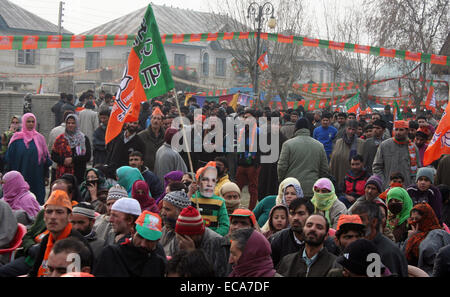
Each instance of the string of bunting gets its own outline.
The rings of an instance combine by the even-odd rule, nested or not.
[[[130,46],[133,44],[135,35],[118,34],[116,35],[36,35],[14,36],[4,35],[0,37],[0,50],[17,50],[32,49],[55,48],[84,48],[114,46]],[[316,47],[334,50],[338,50],[406,60],[417,62],[444,65],[450,65],[450,59],[448,56],[416,52],[363,45],[297,36],[263,32],[259,35],[261,39],[284,43],[288,43],[310,47]],[[187,43],[205,41],[235,40],[254,39],[258,34],[257,32],[219,32],[215,33],[181,34],[163,34],[161,37],[163,44],[168,44]]]

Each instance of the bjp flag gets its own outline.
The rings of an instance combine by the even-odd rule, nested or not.
[[[450,100],[446,108],[445,112],[444,112],[437,128],[430,143],[427,148],[424,155],[423,166],[427,166],[434,161],[438,159],[444,154],[450,154]]]
[[[120,83],[112,109],[105,136],[106,145],[120,133],[125,122],[132,122],[138,120],[141,103],[152,98],[163,95],[175,87],[172,78],[169,66],[166,58],[159,31],[151,6],[149,4],[144,18],[134,40],[133,47],[129,54],[127,64],[124,71],[123,77]]]

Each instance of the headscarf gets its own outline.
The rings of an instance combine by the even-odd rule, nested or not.
[[[441,229],[438,218],[436,216],[434,211],[431,206],[427,203],[423,202],[415,205],[411,210],[416,210],[423,216],[419,222],[413,222],[409,217],[408,222],[410,225],[417,224],[418,230],[419,232],[409,238],[406,246],[405,253],[408,263],[411,263],[411,265],[415,265],[419,257],[419,246],[421,242],[425,239],[429,232],[435,229]]]
[[[267,239],[259,232],[258,233],[255,229],[250,236],[238,261],[237,260],[237,265],[234,265],[229,277],[273,277],[275,273],[274,265],[271,256],[271,246]]]
[[[118,168],[116,172],[118,179],[118,184],[122,186],[126,189],[129,196],[130,197],[131,197],[132,187],[135,181],[139,180],[143,180],[144,182],[144,179],[139,169],[128,166],[123,166],[119,168]]]
[[[66,124],[65,131],[64,135],[68,142],[71,149],[75,148],[75,152],[78,156],[87,154],[86,153],[85,135],[80,130],[80,125],[78,116],[75,114],[70,114],[66,117],[65,122]],[[75,131],[71,132],[70,133],[67,129],[67,122],[69,118],[73,118],[75,120],[76,126]]]
[[[35,197],[29,190],[29,185],[24,179],[21,173],[17,171],[10,171],[4,175],[3,180],[4,181],[3,188],[3,200],[8,203],[13,210],[19,210],[21,209],[28,213],[31,217],[35,217],[40,210],[40,206]]]
[[[27,113],[22,116],[22,130],[13,134],[9,143],[10,144],[19,139],[23,139],[24,143],[27,149],[29,146],[29,141],[33,140],[37,149],[38,155],[38,160],[39,164],[44,161],[49,155],[48,148],[44,136],[38,132],[37,132],[35,128],[37,123],[35,115],[31,113]],[[35,126],[32,130],[28,130],[26,126],[26,122],[29,117],[34,118],[35,122]]]
[[[300,189],[301,190],[301,184],[300,183],[296,178],[292,177],[288,177],[281,182],[279,186],[278,195],[275,201],[275,205],[283,205],[287,206],[285,202],[284,194],[287,187],[290,186],[294,186],[294,189],[295,187],[298,195],[297,187],[299,187]],[[262,232],[266,232],[270,230],[269,221],[268,219],[261,229]],[[303,197],[303,192],[301,191],[301,196],[297,195],[299,199]]]
[[[157,204],[164,198],[167,193],[166,194],[166,189],[169,184],[174,181],[181,181],[184,174],[182,171],[172,171],[164,175],[164,187],[163,192],[158,198],[156,201]]]
[[[149,194],[149,189],[148,184],[144,181],[140,180],[136,180],[138,181],[135,181],[132,187],[132,198],[136,199],[139,203],[142,211],[147,210],[154,213],[159,213],[159,209],[155,202],[155,201]],[[141,190],[145,193],[143,194],[138,194],[136,191]]]
[[[0,248],[9,248],[9,244],[15,236],[17,229],[17,220],[12,211],[11,207],[5,202],[0,200],[0,219],[1,217],[0,224]]]
[[[331,221],[329,215],[329,211],[332,206],[337,199],[337,197],[335,193],[335,189],[333,183],[327,178],[321,178],[314,183],[313,190],[314,194],[311,201],[315,208],[315,212],[317,210],[325,212],[325,216],[331,225]],[[328,193],[322,193],[316,192],[315,188],[319,188],[323,189],[324,188],[331,191]]]
[[[403,202],[403,206],[401,212],[395,217],[399,220],[398,221],[395,227],[402,224],[404,222],[410,217],[410,212],[413,207],[413,203],[411,198],[406,190],[400,187],[397,187],[390,189],[387,195],[386,205],[389,207],[389,202],[391,199],[395,199],[400,201]]]

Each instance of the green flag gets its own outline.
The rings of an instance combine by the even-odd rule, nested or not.
[[[133,122],[138,120],[141,103],[152,98],[163,95],[174,87],[170,69],[166,58],[159,31],[151,6],[149,4],[144,18],[134,40],[133,47],[129,55],[127,63],[112,110],[105,137],[105,142],[107,143],[116,137],[122,129],[124,122]]]
[[[356,113],[359,107],[359,96],[360,94],[358,90],[357,94],[356,94],[348,100],[345,104],[346,108],[348,113]]]
[[[397,100],[394,100],[394,120],[402,120],[403,118],[400,108],[397,102]]]

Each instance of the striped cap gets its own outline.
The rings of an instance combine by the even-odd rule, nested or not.
[[[200,214],[197,209],[192,206],[188,206],[188,207],[183,209],[178,217],[175,228],[175,232],[182,235],[190,235],[203,234],[205,230],[205,226],[202,218]]]

